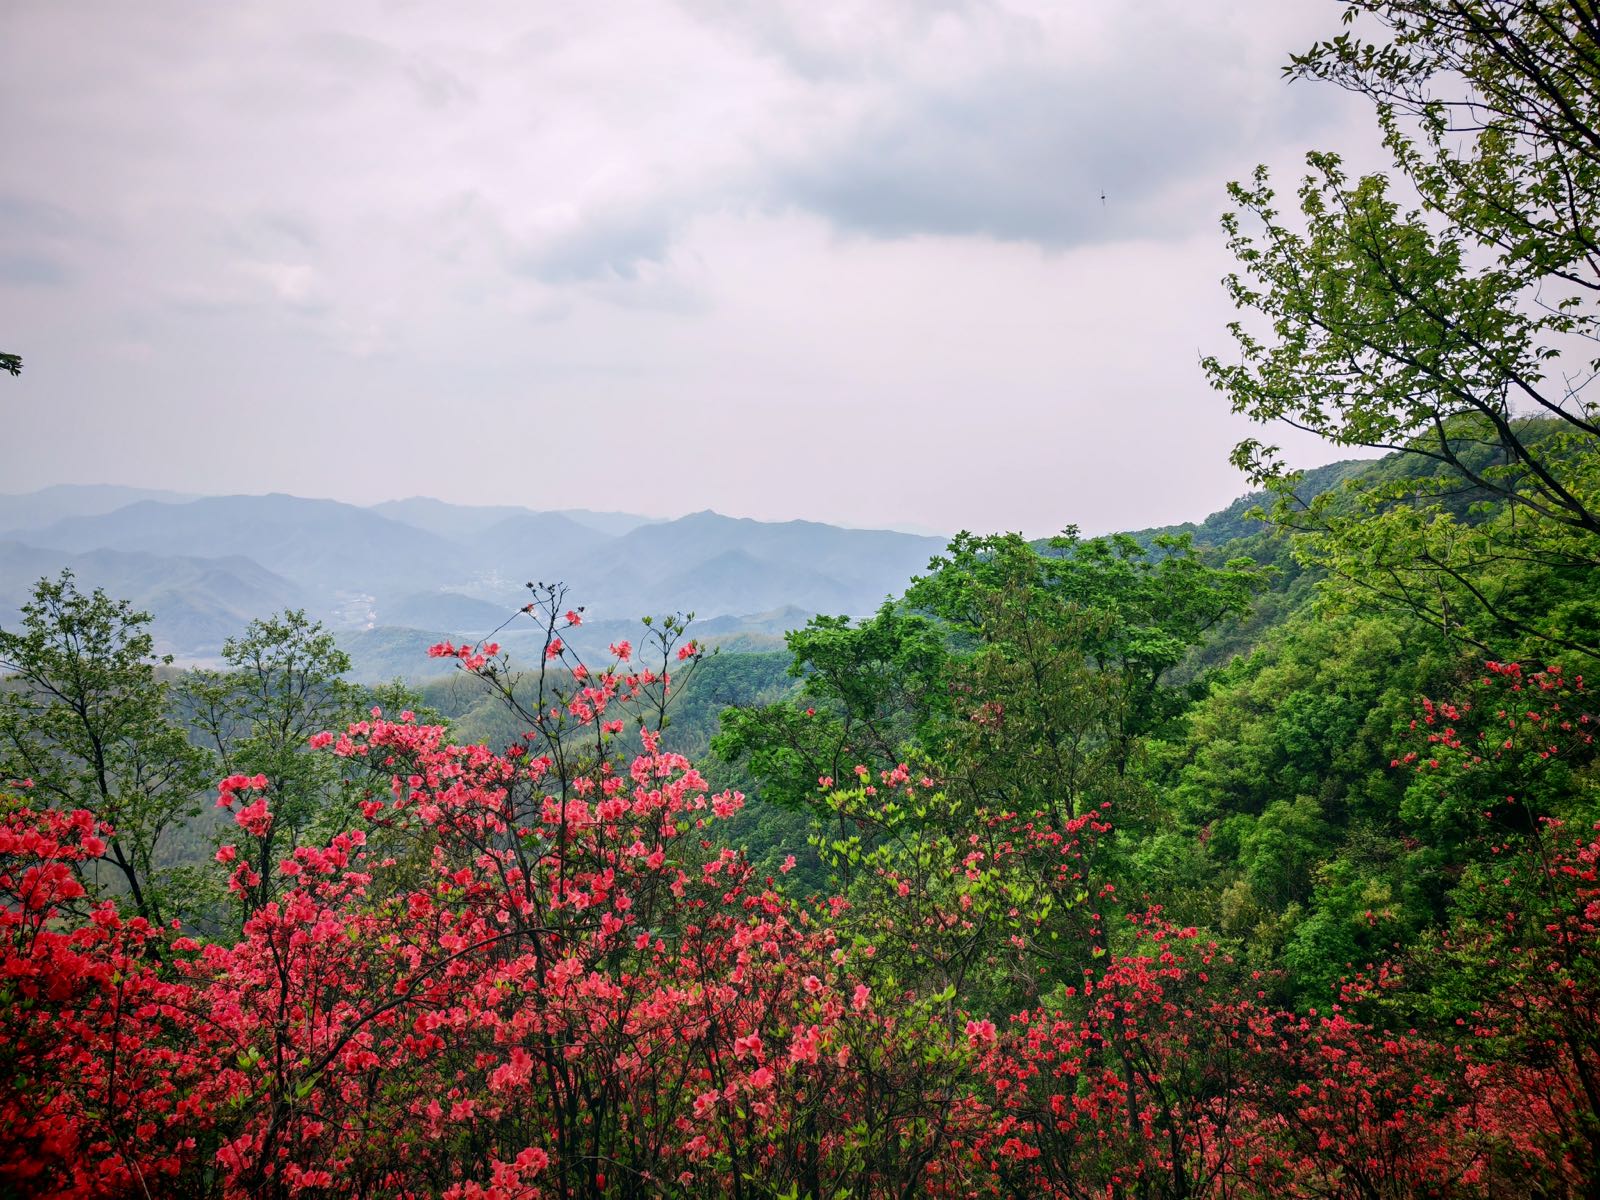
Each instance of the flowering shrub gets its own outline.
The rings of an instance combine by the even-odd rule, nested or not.
[[[955,836],[936,781],[900,767],[826,793],[849,829],[837,859],[856,874],[848,895],[804,903],[784,895],[714,834],[744,803],[736,792],[715,793],[648,719],[682,656],[667,636],[661,669],[645,671],[626,646],[599,672],[570,663],[570,688],[543,691],[526,740],[501,752],[449,743],[439,728],[380,714],[313,739],[319,752],[363,762],[391,782],[363,798],[344,831],[269,862],[277,888],[258,886],[274,798],[260,777],[229,776],[218,790],[235,828],[215,857],[244,913],[237,936],[206,942],[90,902],[77,873],[103,853],[108,830],[87,813],[40,811],[8,798],[0,823],[0,1191],[52,1195],[568,1197],[687,1196],[1022,1197],[1501,1196],[1529,1168],[1575,1195],[1594,1185],[1596,1042],[1599,834],[1547,839],[1485,878],[1435,956],[1479,990],[1454,1042],[1356,1015],[1402,984],[1405,971],[1382,964],[1319,1014],[1275,1010],[1265,987],[1207,935],[1148,911],[1103,921],[1115,893],[1090,879],[1094,845],[1110,831],[1104,810],[1061,818],[985,810],[968,835]],[[468,670],[496,683],[493,651],[449,648]],[[1021,1012],[993,1007],[1013,987],[1031,998]]]
[[[149,1188],[242,1195],[409,1195],[736,1194],[757,1180],[818,1191],[825,1181],[851,1180],[858,1194],[897,1189],[933,1168],[944,1128],[963,1109],[952,1085],[966,1042],[941,1036],[912,1003],[883,1011],[831,928],[758,881],[740,854],[714,846],[707,831],[743,804],[736,792],[710,796],[700,775],[646,726],[630,762],[612,752],[630,704],[671,686],[667,674],[620,661],[600,673],[572,670],[577,689],[540,714],[528,742],[501,753],[447,744],[440,729],[378,716],[313,740],[323,752],[382,764],[393,785],[360,803],[360,820],[324,845],[300,845],[271,865],[281,885],[267,900],[256,864],[275,817],[260,777],[223,780],[218,799],[237,827],[216,855],[246,913],[238,939],[206,943],[119,917],[110,905],[73,913],[84,893],[71,868],[98,855],[101,830],[85,815],[12,811],[1,846],[7,939],[1,1179],[75,1195],[118,1195]],[[478,648],[463,657],[471,671],[494,672]],[[592,738],[600,753],[576,751],[572,735]],[[691,642],[670,652],[681,662],[699,652]]]
[[[1489,661],[1464,701],[1422,700],[1422,710],[1411,724],[1413,746],[1391,762],[1392,767],[1409,769],[1415,776],[1402,804],[1402,817],[1436,839],[1466,840],[1487,827],[1524,835],[1535,830],[1541,818],[1560,815],[1560,807],[1575,791],[1572,769],[1594,759],[1597,725],[1582,674],[1566,674],[1558,664],[1527,672],[1520,664]]]
[[[109,901],[85,906],[86,892],[74,869],[104,854],[108,830],[85,811],[55,812],[13,807],[0,818],[0,1136],[0,1190],[12,1194],[122,1195],[163,1190],[195,1161],[195,1148],[210,1124],[206,1082],[217,1063],[206,1046],[188,1046],[191,988],[161,969],[160,953],[185,948],[141,917],[124,918]]]

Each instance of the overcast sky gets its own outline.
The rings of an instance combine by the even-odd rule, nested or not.
[[[0,378],[6,492],[65,482],[114,482],[206,492],[283,491],[363,502],[424,493],[459,502],[810,518],[858,525],[1048,532],[1072,521],[1093,532],[1204,516],[1243,490],[1226,451],[1247,430],[1203,381],[1198,355],[1227,351],[1223,184],[1265,161],[1292,177],[1305,149],[1369,146],[1368,116],[1339,91],[1281,80],[1287,54],[1339,29],[1335,0],[856,0],[439,3],[7,0],[0,30],[0,345],[26,358],[21,379]],[[1279,438],[1304,465],[1337,457],[1325,446]]]

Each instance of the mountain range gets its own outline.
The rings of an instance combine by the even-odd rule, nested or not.
[[[159,647],[185,661],[209,661],[252,619],[289,607],[304,607],[340,634],[363,676],[424,673],[434,664],[421,653],[430,640],[477,637],[495,628],[527,602],[528,581],[564,581],[571,604],[586,606],[585,641],[628,634],[641,615],[691,611],[714,636],[770,638],[815,612],[864,614],[904,587],[943,547],[945,539],[892,531],[858,530],[805,521],[763,522],[704,511],[670,521],[618,512],[462,506],[419,497],[366,507],[287,495],[193,496],[128,488],[59,486],[24,495],[0,495],[0,625],[14,626],[37,578],[69,567],[82,588],[99,587],[150,612]]]

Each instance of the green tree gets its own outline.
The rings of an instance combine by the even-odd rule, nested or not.
[[[1600,367],[1595,351],[1600,290],[1600,70],[1594,5],[1574,0],[1357,0],[1344,8],[1348,31],[1291,60],[1291,77],[1330,81],[1371,100],[1394,172],[1351,179],[1337,154],[1310,153],[1293,220],[1282,214],[1265,170],[1228,190],[1237,207],[1223,221],[1239,269],[1225,280],[1234,303],[1254,319],[1232,325],[1240,358],[1203,362],[1211,381],[1245,416],[1309,430],[1341,446],[1398,451],[1426,467],[1368,490],[1357,504],[1331,496],[1303,510],[1286,491],[1277,516],[1313,534],[1301,552],[1385,604],[1401,606],[1468,642],[1543,636],[1553,646],[1600,654],[1597,631],[1529,624],[1501,578],[1508,564],[1532,563],[1580,578],[1600,560],[1600,412],[1587,389]],[[1274,447],[1251,438],[1237,446],[1233,460],[1260,482],[1284,484],[1292,479]],[[1472,527],[1447,501],[1464,493],[1507,515]]]
[[[172,660],[154,657],[149,615],[96,589],[87,596],[78,590],[72,572],[64,570],[57,579],[41,579],[23,610],[20,630],[0,630],[0,667],[12,675],[0,692],[0,778],[33,780],[32,794],[54,808],[86,808],[114,828],[103,860],[113,867],[138,913],[156,922],[169,915],[157,853],[163,836],[200,811],[200,795],[208,780],[209,762],[170,715],[168,685],[157,677],[156,666]]]
[[[906,756],[914,756],[935,715],[948,709],[945,670],[949,654],[942,633],[926,615],[910,612],[901,604],[887,603],[871,619],[861,623],[844,616],[818,616],[785,638],[792,660],[787,673],[802,682],[793,700],[726,707],[710,746],[725,763],[743,763],[766,801],[801,809],[818,801],[820,779],[847,780],[857,765],[887,769]]]
[[[1139,738],[1178,715],[1184,699],[1172,676],[1191,650],[1219,623],[1244,612],[1260,575],[1250,563],[1204,566],[1186,536],[1162,537],[1148,550],[1129,537],[1082,540],[1071,531],[1039,548],[1017,535],[959,536],[899,603],[886,604],[869,622],[821,616],[787,638],[802,691],[794,702],[726,712],[714,747],[723,757],[746,760],[766,799],[802,804],[817,797],[819,778],[847,779],[857,765],[880,771],[914,759],[933,768],[947,786],[984,792],[984,801],[1020,805],[1048,795],[1066,818],[1080,812],[1092,778],[1125,775]]]
[[[255,907],[266,902],[276,892],[275,861],[301,843],[312,828],[340,822],[342,815],[333,803],[341,792],[341,759],[308,751],[308,740],[318,732],[340,729],[359,717],[366,694],[342,679],[351,664],[331,633],[301,610],[293,610],[251,622],[242,636],[225,641],[222,653],[225,670],[194,672],[184,683],[186,705],[199,739],[214,752],[222,774],[265,775],[274,818],[267,835],[257,840],[260,861],[252,864],[261,881],[248,901]],[[384,697],[394,704],[404,699],[398,695]]]
[[[1186,699],[1172,681],[1177,667],[1222,621],[1243,615],[1263,577],[1253,563],[1240,559],[1215,567],[1203,563],[1187,534],[1157,536],[1147,548],[1126,534],[1083,540],[1070,528],[1038,548],[1014,534],[979,538],[963,533],[952,542],[947,557],[933,561],[931,572],[908,589],[907,603],[936,615],[1003,674],[1020,665],[1033,676],[994,686],[992,700],[1035,692],[1034,704],[1055,706],[1053,718],[1039,710],[1038,738],[1051,747],[1070,733],[1052,726],[1085,708],[1071,697],[1066,675],[1052,685],[1037,651],[1075,656],[1106,693],[1098,706],[1107,722],[1106,748],[1118,774],[1126,773],[1136,741],[1179,714]]]

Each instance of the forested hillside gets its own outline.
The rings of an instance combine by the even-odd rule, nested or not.
[[[1293,198],[1277,198],[1265,170],[1229,189],[1234,346],[1202,367],[1235,414],[1319,435],[1331,465],[1297,473],[1260,438],[1234,451],[1252,493],[1202,522],[1100,537],[962,533],[948,540],[699,514],[658,524],[601,512],[470,511],[414,500],[372,511],[284,497],[84,502],[40,528],[71,569],[49,564],[0,633],[0,1193],[77,1196],[946,1198],[1104,1200],[1597,1200],[1600,1188],[1600,710],[1587,679],[1600,669],[1600,411],[1587,393],[1600,329],[1600,18],[1584,3],[1373,0],[1288,69],[1370,101],[1391,160],[1388,174],[1353,176],[1335,155],[1315,153]],[[238,622],[205,668],[160,656],[149,614],[108,586],[147,578],[152,558],[204,573],[192,551],[224,527],[249,528],[261,556],[235,568],[282,608]],[[298,592],[332,578],[385,581],[410,627],[365,631],[420,663],[408,680],[374,684]],[[434,595],[407,582],[411,553],[496,578],[545,545],[576,574]],[[296,534],[305,504],[325,516],[322,539]],[[615,614],[648,594],[663,603],[640,623]],[[730,597],[717,620],[690,620],[706,596]]]

